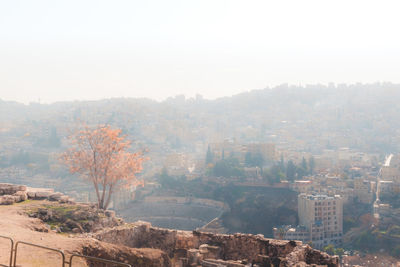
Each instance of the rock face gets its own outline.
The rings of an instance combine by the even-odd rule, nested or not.
[[[339,266],[337,257],[332,257],[325,253],[315,250],[299,241],[288,241],[268,239],[260,235],[240,234],[229,235],[223,234],[216,234],[193,231],[194,232],[173,230],[152,227],[149,223],[141,223],[122,226],[100,232],[96,235],[97,239],[110,243],[124,245],[129,247],[144,248],[155,248],[166,252],[177,266],[249,266],[248,264],[255,266],[277,266],[281,267],[290,266],[323,266],[334,267]]]

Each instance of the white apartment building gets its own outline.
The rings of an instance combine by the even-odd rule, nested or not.
[[[274,238],[293,239],[302,241],[307,243],[311,243],[314,248],[321,249],[325,246],[331,244],[337,247],[342,246],[343,224],[343,200],[341,196],[337,195],[333,196],[321,195],[312,195],[303,193],[298,195],[298,213],[300,226],[294,228],[292,227],[285,226],[273,229],[274,234]]]

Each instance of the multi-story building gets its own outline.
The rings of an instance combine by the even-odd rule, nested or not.
[[[393,181],[389,181],[381,180],[379,182],[379,196],[382,197],[386,195],[390,195],[391,193],[395,192],[395,183]]]
[[[381,171],[381,176],[382,180],[392,181],[396,183],[400,183],[400,155],[390,155],[386,160],[385,164],[383,165]]]
[[[333,196],[319,195],[299,194],[298,199],[298,213],[300,226],[294,228],[286,226],[273,228],[274,238],[295,239],[312,244],[314,248],[321,249],[328,244],[332,244],[339,247],[342,243],[343,227],[343,200],[341,196],[337,195]]]
[[[359,202],[368,204],[372,203],[374,196],[374,185],[371,181],[361,178],[356,178],[358,179],[354,179],[354,194],[357,198]]]
[[[336,246],[341,244],[343,231],[343,206],[342,197],[338,195],[332,197],[324,195],[314,195],[300,194],[298,197],[298,213],[300,225],[304,225],[310,232],[310,240],[315,247],[320,248],[329,244],[332,244]]]

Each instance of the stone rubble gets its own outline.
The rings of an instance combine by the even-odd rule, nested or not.
[[[0,205],[12,205],[12,204],[24,201],[28,199],[40,200],[47,199],[50,201],[56,201],[62,203],[69,203],[73,204],[74,200],[63,194],[59,192],[54,192],[54,190],[49,188],[36,188],[28,187],[24,185],[17,185],[5,183],[0,183]]]

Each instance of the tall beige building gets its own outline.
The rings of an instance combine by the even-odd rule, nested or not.
[[[303,193],[298,195],[298,206],[299,226],[296,227],[288,226],[275,227],[273,230],[274,238],[292,240],[299,240],[311,244],[314,248],[321,249],[325,246],[331,244],[338,248],[342,245],[343,225],[343,198],[338,195],[333,196],[321,195],[312,195]]]
[[[299,223],[304,226],[310,233],[310,240],[314,247],[321,248],[329,244],[332,244],[336,246],[340,246],[342,242],[343,228],[343,200],[341,196],[337,195],[333,196],[300,194],[298,197],[298,209]]]

